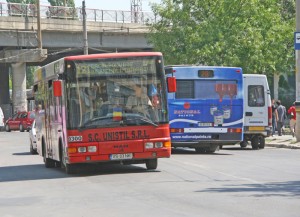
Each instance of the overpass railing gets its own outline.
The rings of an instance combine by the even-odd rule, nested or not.
[[[138,24],[154,23],[157,21],[157,17],[154,13],[145,11],[137,12],[116,10],[112,10],[90,9],[86,8],[86,17],[87,21],[102,22],[128,23],[140,23]],[[78,7],[77,8],[73,7],[54,6],[50,6],[40,5],[40,17],[47,19],[61,19],[82,20],[82,8]],[[37,13],[36,4],[6,3],[0,2],[0,16],[7,16],[30,17],[36,17]]]

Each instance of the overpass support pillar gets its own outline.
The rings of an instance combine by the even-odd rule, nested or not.
[[[9,70],[10,64],[6,63],[0,63],[0,105],[2,109],[4,114],[5,120],[9,117],[10,117],[12,112],[11,105],[9,90]]]
[[[15,112],[19,111],[23,111],[27,110],[26,88],[26,63],[22,62],[18,63],[15,63],[11,64],[12,70],[12,91],[13,111]]]
[[[0,54],[0,63],[11,63],[12,75],[12,90],[13,112],[22,111],[27,110],[27,106],[26,85],[26,62],[40,62],[47,58],[47,49],[24,49],[22,50],[6,50]]]

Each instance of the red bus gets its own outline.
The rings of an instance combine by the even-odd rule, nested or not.
[[[126,53],[95,54],[65,57],[36,70],[34,77],[34,85],[33,89],[36,109],[37,151],[43,158],[46,167],[63,167],[67,173],[76,173],[76,167],[80,164],[108,162],[116,162],[126,164],[134,164],[145,163],[147,169],[157,169],[157,158],[169,158],[171,154],[171,149],[168,119],[168,114],[166,94],[167,90],[174,91],[176,84],[174,80],[168,82],[168,88],[165,79],[162,53],[157,52],[130,52]]]

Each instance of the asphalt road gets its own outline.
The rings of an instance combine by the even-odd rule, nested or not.
[[[29,140],[28,133],[12,132],[0,132],[0,217],[87,217],[104,216],[108,217],[125,216],[147,216],[180,217],[187,216],[244,217],[256,216],[289,217],[300,217],[300,150],[282,149],[268,147],[263,150],[252,150],[250,147],[242,151],[239,146],[226,147],[215,154],[196,154],[193,150],[183,149],[174,150],[170,159],[160,159],[157,171],[147,171],[144,165],[125,166],[121,165],[103,165],[90,169],[84,167],[79,175],[68,175],[62,170],[56,168],[52,169],[45,168],[41,156],[29,154]]]

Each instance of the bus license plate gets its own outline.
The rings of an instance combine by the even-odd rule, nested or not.
[[[249,131],[264,131],[265,130],[264,126],[250,126],[249,129]]]
[[[203,127],[209,127],[213,126],[213,123],[209,122],[200,122],[199,121],[198,126]]]
[[[111,160],[118,160],[131,159],[133,158],[133,154],[131,153],[125,153],[123,154],[112,154],[110,157]]]

